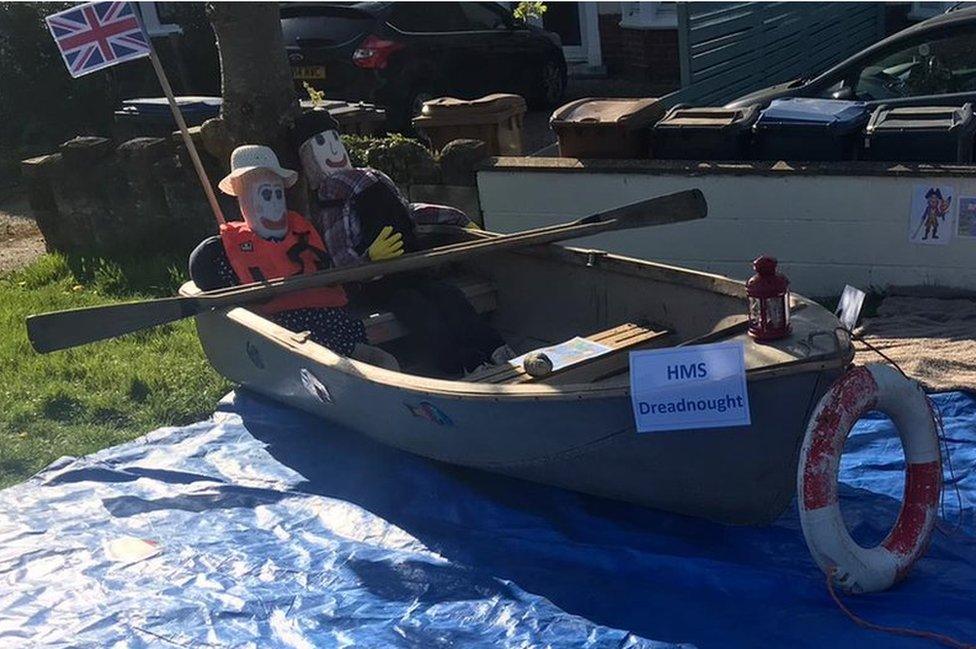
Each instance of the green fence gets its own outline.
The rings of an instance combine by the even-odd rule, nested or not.
[[[882,38],[884,34],[884,3],[784,3],[747,2],[741,3],[712,2],[708,3],[678,3],[678,27],[682,88],[675,96],[676,101],[696,103],[702,105],[720,105],[756,89],[820,72]]]

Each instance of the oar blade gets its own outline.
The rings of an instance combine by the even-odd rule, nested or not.
[[[708,212],[707,203],[702,192],[697,189],[691,189],[636,202],[602,213],[595,220],[603,221],[616,221],[616,229],[630,229],[688,221],[705,218]]]
[[[29,316],[26,321],[28,337],[33,348],[40,353],[46,353],[118,336],[181,319],[194,313],[195,301],[191,298],[175,297],[158,300],[89,307]]]

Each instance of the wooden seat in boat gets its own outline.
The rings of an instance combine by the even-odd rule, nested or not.
[[[666,342],[671,332],[665,329],[656,330],[643,323],[626,323],[612,328],[585,336],[589,340],[610,347],[611,351],[584,359],[562,368],[558,369],[543,377],[534,377],[525,372],[521,365],[507,364],[491,367],[466,377],[464,381],[497,384],[514,384],[538,382],[561,384],[591,382],[623,371],[628,366],[628,352],[639,349],[658,346]]]
[[[375,311],[359,315],[365,326],[368,340],[371,344],[376,345],[392,341],[405,336],[408,331],[390,311]],[[478,313],[487,313],[497,308],[497,297],[495,288],[491,283],[479,278],[470,275],[450,280],[458,286]]]

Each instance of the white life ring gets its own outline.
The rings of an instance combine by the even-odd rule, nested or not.
[[[798,464],[798,498],[800,522],[807,545],[818,566],[843,590],[855,594],[885,590],[905,577],[915,562],[925,551],[937,516],[942,484],[940,447],[935,423],[926,398],[920,387],[886,364],[852,368],[833,384],[817,405],[807,429]],[[871,410],[885,412],[896,425],[907,464],[903,502],[896,522],[883,542],[872,548],[862,547],[852,539],[843,520],[838,501],[838,471],[845,442],[854,424],[862,415]]]

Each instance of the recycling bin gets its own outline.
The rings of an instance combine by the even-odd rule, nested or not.
[[[364,102],[350,102],[339,100],[326,100],[315,103],[309,100],[300,101],[303,110],[324,109],[337,121],[343,134],[360,135],[374,135],[383,132],[385,128],[386,114],[385,110],[373,104]]]
[[[122,107],[114,112],[114,135],[117,140],[122,141],[141,136],[167,137],[178,128],[167,100],[164,96],[150,98],[133,98],[122,101]],[[208,119],[219,115],[222,98],[213,96],[177,96],[176,100],[185,121],[188,127],[198,126]]]
[[[664,115],[664,108],[657,98],[585,98],[570,102],[555,110],[550,119],[550,125],[557,137],[560,156],[579,158],[600,158],[639,159],[648,157],[651,127]]]
[[[856,159],[862,133],[870,115],[865,102],[814,98],[788,98],[773,100],[767,108],[761,112],[754,126],[754,149],[757,160],[815,161],[848,160]]]
[[[732,109],[720,108],[675,106],[653,128],[651,149],[655,158],[662,159],[706,160],[738,160],[749,159],[751,151],[752,128],[759,114],[758,106]]]
[[[894,107],[880,106],[874,112],[865,129],[864,158],[878,161],[948,163],[969,164],[973,162],[974,137],[976,133],[976,120],[971,102],[960,106],[916,106]]]
[[[523,154],[522,133],[526,102],[520,95],[497,93],[471,100],[466,100],[449,97],[441,97],[424,102],[420,115],[412,119],[412,125],[428,139],[433,150],[439,151],[449,142],[456,139],[476,139],[486,143],[490,156],[518,156]]]

